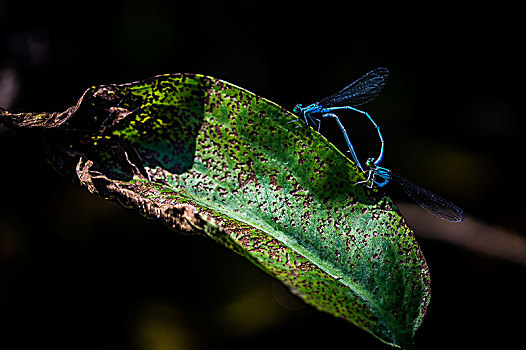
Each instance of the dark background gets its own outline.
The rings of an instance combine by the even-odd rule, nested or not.
[[[460,8],[458,3],[430,2],[387,8],[379,4],[364,9],[354,2],[303,2],[299,8],[282,1],[148,1],[32,2],[0,0],[0,105],[15,111],[60,111],[75,103],[85,89],[93,85],[129,82],[164,73],[201,73],[221,78],[292,109],[296,103],[308,104],[336,91],[378,65],[391,69],[390,80],[379,97],[366,108],[381,126],[386,143],[385,165],[459,204],[470,214],[487,223],[524,234],[522,160],[524,71],[522,10],[499,2]],[[244,259],[206,239],[180,235],[129,210],[90,195],[59,177],[44,160],[42,145],[36,139],[0,128],[0,347],[4,349],[26,349],[35,345],[79,349],[274,349],[330,347],[381,349],[388,348],[366,333],[345,322],[310,308],[288,295],[283,288]],[[522,341],[524,304],[524,267],[433,240],[419,239],[432,273],[433,294],[428,314],[415,339],[419,349],[510,348]],[[356,115],[343,118],[361,159],[378,151],[374,131]],[[323,124],[322,132],[343,150],[343,140],[329,120]]]

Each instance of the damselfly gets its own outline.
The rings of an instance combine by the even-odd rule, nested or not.
[[[454,222],[462,222],[464,218],[463,210],[452,203],[416,185],[404,178],[395,174],[390,170],[376,165],[373,158],[369,158],[366,163],[366,165],[369,169],[367,179],[357,183],[369,183],[368,187],[372,188],[374,184],[380,187],[385,186],[391,179],[397,182],[408,196],[419,205],[430,213],[442,219]],[[382,179],[379,181],[375,180],[378,178]]]
[[[317,130],[319,130],[322,118],[330,117],[335,119],[341,130],[353,159],[360,169],[364,170],[356,154],[345,129],[334,111],[345,109],[360,113],[366,116],[376,129],[381,143],[381,147],[380,154],[373,164],[377,165],[383,160],[384,141],[379,127],[367,112],[355,108],[355,106],[366,104],[376,98],[385,84],[389,71],[385,68],[378,68],[363,76],[336,93],[325,98],[320,101],[304,107],[300,104],[296,105],[293,112],[304,118],[306,124],[308,125],[310,120],[315,126],[317,123]]]

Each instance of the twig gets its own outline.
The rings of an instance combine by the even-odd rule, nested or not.
[[[526,236],[513,232],[497,227],[490,226],[475,219],[468,216],[464,222],[460,224],[447,222],[436,218],[428,214],[416,205],[405,203],[397,203],[398,206],[402,212],[408,223],[414,230],[417,236],[424,238],[444,241],[478,253],[505,260],[526,266]]]

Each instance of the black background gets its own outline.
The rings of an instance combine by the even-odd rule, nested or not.
[[[1,99],[12,111],[61,111],[74,104],[86,88],[97,84],[129,82],[164,73],[201,73],[224,79],[291,109],[297,103],[309,104],[336,91],[376,66],[388,67],[392,74],[382,94],[366,108],[381,126],[386,143],[385,165],[451,200],[482,221],[524,234],[522,161],[523,139],[523,40],[520,10],[504,3],[459,7],[458,3],[431,2],[385,7],[376,3],[367,9],[354,2],[303,3],[296,7],[282,1],[149,1],[31,2],[0,0],[0,75],[14,77]],[[288,299],[285,290],[247,261],[206,239],[180,235],[123,208],[90,195],[59,177],[44,160],[42,144],[30,136],[17,135],[0,127],[0,348],[26,349],[34,345],[81,349],[164,349],[313,348],[317,346],[380,349],[388,348],[366,333],[345,322]],[[420,349],[511,348],[522,339],[521,317],[524,313],[524,268],[443,243],[423,239],[419,240],[431,270],[433,292],[429,312],[415,339]],[[351,114],[343,119],[361,159],[377,149],[375,134],[361,119]],[[327,120],[321,131],[344,151],[344,143],[334,124]]]

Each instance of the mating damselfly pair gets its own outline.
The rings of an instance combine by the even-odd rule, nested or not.
[[[396,181],[410,198],[430,213],[442,219],[460,223],[464,218],[463,211],[452,203],[414,184],[408,180],[395,174],[391,170],[379,166],[384,156],[384,147],[385,143],[379,127],[368,113],[355,107],[368,103],[378,96],[386,82],[389,72],[387,68],[378,68],[366,74],[336,93],[305,107],[298,103],[294,109],[294,113],[303,118],[306,124],[312,123],[319,131],[322,119],[329,117],[335,119],[342,132],[352,158],[356,165],[363,171],[367,172],[367,179],[356,184],[367,184],[371,188],[375,185],[382,187],[392,180]],[[341,110],[349,110],[365,116],[376,128],[381,144],[379,156],[375,159],[370,157],[366,163],[366,171],[362,166],[346,131],[338,116],[334,113]]]

